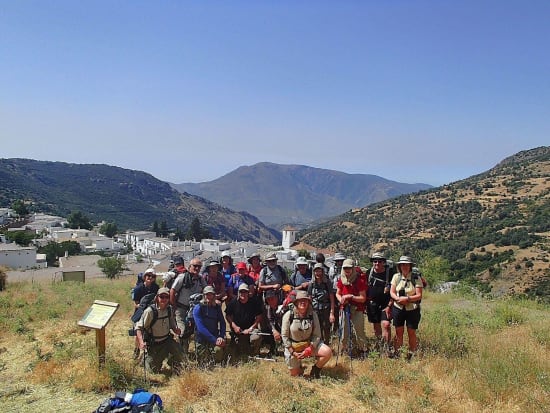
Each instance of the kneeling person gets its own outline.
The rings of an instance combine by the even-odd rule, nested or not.
[[[155,373],[159,372],[165,359],[168,363],[175,372],[179,372],[184,359],[184,355],[180,346],[173,338],[172,332],[178,335],[182,332],[177,326],[170,305],[169,307],[170,290],[164,287],[159,289],[155,299],[155,303],[145,309],[141,318],[136,324],[136,334],[140,349],[144,351],[145,362],[146,368]]]
[[[321,339],[321,330],[319,320],[317,314],[313,311],[311,300],[306,291],[297,291],[294,306],[283,316],[282,325],[282,339],[285,350],[285,359],[290,371],[291,376],[296,376],[302,374],[302,360],[309,357],[316,357],[316,362],[311,369],[310,378],[319,378],[321,369],[330,359],[332,355],[332,351],[329,346],[323,343]]]
[[[217,363],[224,361],[226,341],[225,339],[226,331],[226,325],[220,305],[216,301],[215,289],[211,286],[206,286],[203,290],[203,299],[200,304],[193,307],[193,316],[196,327],[196,346],[197,357],[200,362],[208,361],[213,359]]]

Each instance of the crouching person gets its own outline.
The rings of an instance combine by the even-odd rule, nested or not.
[[[313,311],[311,300],[306,291],[297,291],[293,307],[283,316],[282,325],[282,339],[285,350],[285,359],[290,371],[291,377],[303,374],[302,360],[309,357],[316,357],[316,362],[311,369],[310,378],[319,378],[321,369],[330,359],[332,355],[332,351],[328,345],[324,344],[321,340],[321,332],[319,320],[317,314]]]
[[[202,364],[213,362],[220,363],[224,360],[226,351],[226,325],[220,305],[217,303],[215,291],[212,286],[206,286],[203,290],[203,299],[200,304],[193,307],[193,316],[196,328],[196,353],[198,362]]]
[[[145,362],[145,367],[150,371],[154,373],[160,372],[164,360],[167,360],[169,365],[177,375],[181,369],[184,357],[181,347],[173,338],[173,332],[177,335],[181,333],[175,321],[171,306],[169,304],[170,292],[168,288],[163,287],[158,290],[154,303],[145,309],[141,318],[136,324],[136,334],[140,349],[144,352]]]

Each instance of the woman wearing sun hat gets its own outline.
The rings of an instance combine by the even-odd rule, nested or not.
[[[404,327],[406,323],[409,345],[409,350],[407,358],[409,359],[413,356],[417,349],[417,338],[416,333],[421,317],[419,302],[422,300],[423,285],[421,281],[414,277],[412,270],[414,263],[412,259],[408,256],[402,255],[397,263],[398,272],[392,278],[390,290],[390,294],[393,301],[392,314],[393,324],[395,328],[394,348],[397,352],[403,344]]]
[[[281,332],[283,344],[285,349],[285,359],[292,377],[303,373],[302,360],[309,357],[315,357],[316,361],[311,370],[310,378],[319,378],[321,369],[330,359],[332,355],[332,351],[329,346],[323,343],[321,339],[321,333],[319,321],[317,315],[313,310],[311,300],[306,291],[297,291],[293,307],[283,316]]]

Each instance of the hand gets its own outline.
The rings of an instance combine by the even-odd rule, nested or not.
[[[236,334],[240,334],[242,333],[242,329],[239,326],[235,325],[233,329],[233,330]]]
[[[174,331],[176,335],[180,336],[182,333],[180,328],[178,327],[176,327]]]
[[[226,343],[224,338],[220,337],[219,336],[216,340],[215,345],[219,347],[224,347]]]
[[[241,330],[241,333],[246,335],[250,334],[251,330],[250,327],[249,329]]]
[[[139,345],[140,350],[145,350],[143,351],[147,350],[147,344],[145,342],[141,342]]]
[[[275,331],[273,331],[273,337],[276,342],[280,342],[281,340],[281,334],[279,332]]]
[[[329,321],[332,325],[333,323],[334,325],[335,319],[334,313],[330,313],[329,317]]]
[[[273,286],[272,284],[272,289],[277,290],[281,288],[281,285],[279,284],[274,284]]]

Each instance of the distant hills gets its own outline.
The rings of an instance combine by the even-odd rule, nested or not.
[[[536,296],[550,297],[550,167],[550,147],[541,147],[521,152],[505,159],[487,172],[450,184],[413,194],[402,195],[392,199],[352,210],[316,227],[306,230],[299,234],[300,241],[322,248],[330,248],[364,260],[375,250],[384,249],[393,259],[406,252],[418,257],[427,256],[442,257],[448,262],[453,279],[471,280],[498,294],[513,292]]]
[[[199,218],[203,226],[209,229],[214,237],[230,240],[247,240],[266,244],[277,243],[280,236],[278,232],[267,227],[255,217],[246,212],[236,212],[194,195],[180,193],[165,183],[144,172],[125,169],[119,167],[97,164],[75,164],[60,162],[51,162],[26,159],[0,159],[0,206],[9,207],[14,200],[22,199],[29,203],[32,210],[55,214],[66,217],[71,211],[81,211],[89,217],[94,224],[101,221],[115,222],[120,229],[151,229],[154,221],[167,223],[168,228],[174,230],[178,228],[185,231],[195,217]]]
[[[428,184],[408,184],[391,181],[374,175],[360,174],[351,174],[330,170],[298,165],[284,165],[264,162],[249,166],[243,166],[211,182],[171,184],[177,190],[197,195],[237,211],[246,211],[257,217],[268,225],[280,228],[287,224],[304,225],[317,220],[334,216],[354,208],[360,207],[400,195],[431,188]]]

